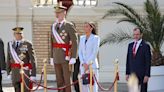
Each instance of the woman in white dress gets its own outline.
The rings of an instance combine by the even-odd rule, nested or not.
[[[99,66],[97,56],[99,48],[100,43],[100,39],[98,35],[97,37],[95,30],[96,32],[96,28],[93,22],[86,22],[84,25],[84,29],[85,35],[82,35],[80,38],[79,51],[78,55],[79,53],[80,63],[80,68],[81,76],[82,76],[89,71],[89,65],[92,61],[92,64],[93,72],[97,79],[98,79],[98,70]],[[89,84],[85,85],[87,84],[84,85],[82,82],[82,92],[90,92],[89,89]],[[94,82],[93,88],[93,92],[98,92],[98,87],[96,83],[97,82]],[[95,81],[95,78],[94,80]]]

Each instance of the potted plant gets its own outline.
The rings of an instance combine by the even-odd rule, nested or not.
[[[121,15],[123,16],[117,23],[123,22],[127,22],[132,24],[137,27],[138,27],[142,30],[144,35],[143,38],[144,40],[150,44],[152,53],[152,59],[151,66],[152,64],[151,71],[151,78],[150,78],[148,90],[157,90],[164,89],[163,84],[164,86],[164,56],[162,56],[162,52],[161,49],[164,42],[164,15],[162,15],[159,9],[158,2],[155,0],[149,1],[151,0],[146,0],[146,1],[144,4],[144,8],[145,12],[144,15],[140,15],[137,11],[130,6],[119,2],[115,2],[113,3],[120,7],[113,9],[112,9],[107,12],[104,16],[103,18],[105,18],[110,15],[111,16]],[[101,45],[101,46],[107,43],[118,43],[133,39],[131,34],[128,33],[121,30],[109,34],[102,40]]]

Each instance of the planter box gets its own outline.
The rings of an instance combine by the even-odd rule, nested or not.
[[[151,77],[148,84],[148,91],[153,91],[164,90],[164,66],[155,66],[151,67]]]

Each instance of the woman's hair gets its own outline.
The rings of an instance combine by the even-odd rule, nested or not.
[[[89,24],[92,29],[92,32],[91,33],[95,35],[97,35],[96,31],[96,27],[94,23],[95,22],[85,22],[85,24]]]

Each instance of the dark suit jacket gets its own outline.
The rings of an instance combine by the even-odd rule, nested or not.
[[[4,44],[2,40],[0,38],[0,66],[1,70],[5,70],[6,66],[5,59],[4,48]]]
[[[132,49],[134,44],[134,42],[130,43],[128,47],[127,59],[126,68],[126,74],[129,75],[132,73],[135,73],[139,79],[139,81],[142,81],[144,77],[145,76],[146,76],[150,77],[150,73],[151,61],[151,57],[150,46],[147,44],[142,40],[142,42],[141,42],[134,58]]]

